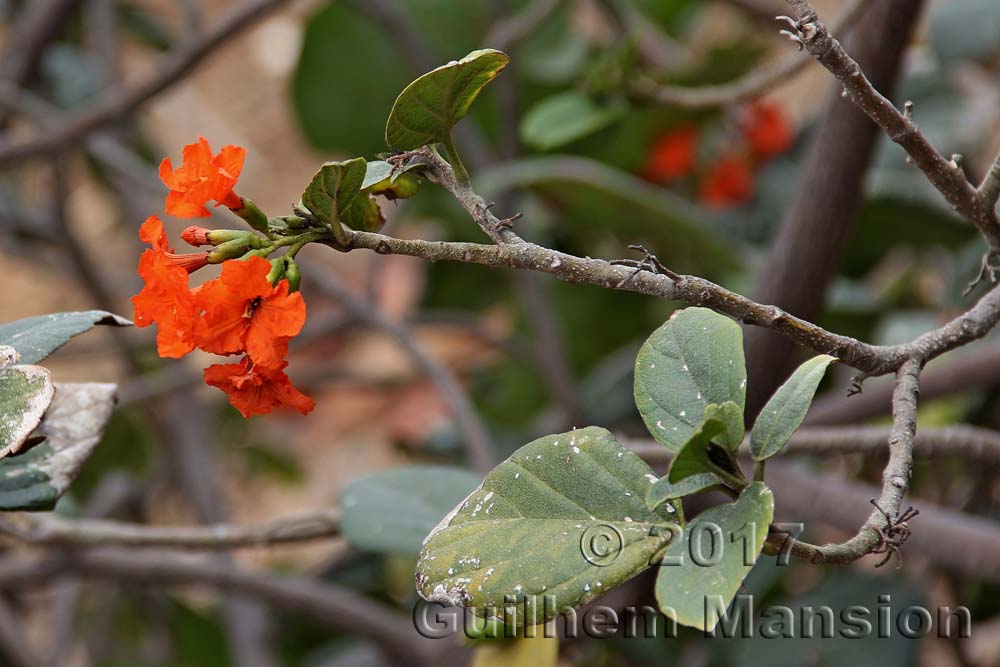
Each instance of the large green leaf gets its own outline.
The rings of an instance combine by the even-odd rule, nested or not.
[[[494,79],[509,62],[509,57],[500,51],[488,49],[474,51],[458,61],[454,61],[431,71],[415,80],[400,93],[391,110],[386,127],[386,143],[396,150],[412,150],[424,145],[442,142],[448,137],[452,128],[463,117],[484,86]]]
[[[722,486],[723,482],[715,473],[700,473],[686,477],[678,483],[671,482],[667,477],[661,478],[650,487],[646,498],[648,506],[654,509],[664,502]]]
[[[329,225],[340,222],[348,225],[349,210],[361,197],[360,189],[365,177],[367,169],[365,159],[360,157],[345,161],[324,163],[308,185],[301,198],[304,206],[324,224]]]
[[[788,380],[779,387],[761,411],[753,427],[750,438],[750,448],[754,460],[762,461],[775,455],[783,448],[804,419],[819,385],[828,367],[836,358],[829,355],[818,355],[800,365]]]
[[[742,330],[734,321],[705,308],[686,308],[675,313],[647,339],[636,358],[634,392],[638,409],[653,437],[675,453],[688,441],[700,426],[708,404],[735,403],[741,414],[745,406],[746,372],[742,346]],[[728,431],[723,443],[734,452],[743,438],[742,420],[737,420]]]
[[[98,442],[110,417],[115,401],[115,384],[86,383],[80,384],[60,383],[42,422],[35,433],[45,438],[43,442],[21,453],[0,459],[0,510],[50,510],[67,489]]]
[[[106,311],[93,310],[89,311],[56,313],[23,319],[0,325],[0,344],[14,347],[20,355],[20,362],[26,364],[35,364],[41,361],[75,336],[83,333],[98,325],[131,326],[132,322]]]
[[[681,624],[705,630],[712,630],[718,621],[718,610],[725,610],[758,557],[765,541],[773,514],[773,494],[763,483],[754,482],[745,489],[736,502],[713,507],[699,515],[685,527],[682,538],[674,541],[667,550],[656,581],[656,597],[662,613]]]
[[[585,603],[642,571],[671,538],[677,514],[672,502],[651,511],[644,502],[649,485],[657,480],[647,465],[633,453],[622,448],[607,430],[592,427],[533,440],[496,467],[477,490],[451,512],[427,537],[416,568],[418,590],[425,599],[455,606],[475,606],[479,615],[494,616],[505,607],[505,595],[518,602],[514,616],[530,625],[546,621],[567,607]]]
[[[3,359],[0,363],[0,457],[19,451],[25,441],[40,422],[53,397],[54,389],[49,371],[43,367],[32,365],[7,365],[18,358],[12,347],[0,346],[0,355]]]
[[[339,506],[341,510],[341,526],[344,537],[354,546],[367,551],[383,553],[418,554],[424,538],[456,504],[462,501],[482,481],[478,476],[458,468],[438,466],[414,466],[378,472],[352,481],[339,495]]]
[[[565,145],[596,132],[621,118],[626,111],[625,103],[600,104],[587,95],[577,91],[568,91],[545,98],[526,113],[520,125],[520,135],[525,144],[541,150],[548,150]]]

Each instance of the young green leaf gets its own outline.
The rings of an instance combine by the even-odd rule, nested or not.
[[[713,418],[708,418],[683,446],[671,462],[666,478],[672,483],[676,483],[694,475],[710,471],[710,465],[706,449],[712,444],[711,440],[725,432],[725,423]]]
[[[723,481],[713,473],[699,473],[687,477],[676,483],[672,482],[666,477],[661,478],[650,487],[646,498],[647,504],[651,509],[655,509],[664,502],[694,494],[724,485]]]
[[[700,514],[684,528],[682,538],[674,541],[667,549],[656,580],[656,597],[662,613],[681,624],[704,630],[713,629],[758,557],[765,541],[773,514],[773,494],[763,483],[754,482],[743,491],[736,502],[714,507]]]
[[[386,141],[389,146],[400,151],[416,149],[424,145],[448,141],[451,130],[458,121],[462,119],[484,86],[494,79],[509,61],[509,57],[500,51],[488,49],[473,52],[461,59],[437,68],[413,81],[400,93],[391,110],[386,127]]]
[[[114,407],[116,386],[112,384],[88,383],[61,383],[56,386],[55,395],[36,434],[45,438],[43,442],[21,453],[0,459],[0,510],[51,510],[66,491],[100,439]]]
[[[425,465],[382,471],[353,480],[340,494],[338,504],[341,511],[341,527],[344,537],[356,548],[377,553],[416,554],[420,551],[424,537],[456,504],[464,499],[482,481],[478,476],[459,468]]]
[[[741,415],[744,409],[746,390],[746,372],[742,346],[742,330],[734,321],[707,308],[687,308],[675,312],[668,321],[656,330],[643,345],[636,359],[634,393],[638,409],[653,437],[672,451],[677,452],[700,427],[708,404],[735,403]],[[729,428],[723,443],[733,452],[743,438],[742,420],[726,419]]]
[[[520,125],[520,135],[525,144],[541,150],[548,150],[562,146],[601,130],[622,117],[628,109],[624,103],[600,104],[587,95],[577,91],[568,91],[545,98],[529,110],[525,115]]]
[[[49,371],[43,367],[32,365],[7,365],[6,362],[16,360],[17,355],[10,346],[0,346],[0,351],[5,363],[0,366],[0,458],[17,452],[38,425],[53,399],[54,389]]]
[[[727,432],[727,421],[723,418],[727,414],[732,414],[733,410],[728,410],[713,404],[708,406],[705,411],[705,421],[692,437],[679,451],[671,463],[667,477],[670,482],[676,483],[695,475],[708,472],[712,473],[736,486],[744,485],[743,474],[732,452],[728,449],[718,444],[712,440],[724,440]],[[735,408],[735,404],[727,401],[728,406]]]
[[[346,213],[361,196],[360,190],[367,171],[366,161],[360,157],[345,161],[325,163],[314,176],[302,195],[302,204],[321,222],[329,226],[339,222],[347,224]]]
[[[677,525],[675,504],[667,502],[653,512],[644,502],[649,485],[657,480],[647,465],[633,453],[621,447],[607,430],[592,427],[534,440],[497,466],[466,500],[457,506],[427,537],[416,568],[418,590],[423,598],[455,606],[471,606],[489,618],[505,608],[505,597],[517,600],[515,615],[533,625],[549,619],[569,606],[583,604],[639,573],[670,540]]]
[[[109,312],[97,310],[54,313],[41,316],[27,318],[0,325],[0,345],[12,346],[20,355],[20,364],[37,364],[74,337],[91,329],[96,325],[131,326],[132,322]]]
[[[828,367],[837,358],[827,355],[818,355],[800,365],[788,380],[777,389],[760,413],[753,427],[750,438],[751,453],[755,461],[762,461],[775,455],[781,450],[804,419],[818,387]]]

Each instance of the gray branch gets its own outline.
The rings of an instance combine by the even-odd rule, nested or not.
[[[892,141],[900,145],[952,207],[975,225],[986,241],[991,251],[1000,251],[1000,222],[995,211],[996,200],[990,202],[968,180],[958,161],[943,157],[926,139],[912,118],[912,105],[908,104],[903,112],[871,85],[856,61],[851,58],[818,17],[807,0],[788,0],[789,4],[797,9],[800,17],[794,26],[796,33],[793,38],[840,81],[848,97],[878,125],[882,128]],[[997,186],[989,184],[987,190],[990,196]]]
[[[108,547],[159,547],[210,550],[226,550],[242,547],[253,547],[302,542],[335,537],[340,534],[339,514],[334,510],[303,513],[255,525],[244,526],[228,524],[194,526],[153,526],[101,519],[67,519],[54,514],[19,514],[0,520],[0,532],[27,544],[43,546]]]

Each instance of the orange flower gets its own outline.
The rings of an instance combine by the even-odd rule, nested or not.
[[[207,384],[222,389],[226,394],[231,404],[246,418],[259,414],[265,414],[280,406],[287,406],[305,415],[315,407],[315,401],[303,394],[291,384],[290,380],[283,370],[288,362],[283,362],[277,368],[269,368],[254,364],[249,357],[244,357],[239,364],[213,365],[205,369],[204,376]]]
[[[685,125],[659,137],[654,143],[648,158],[644,173],[649,180],[659,183],[665,183],[688,174],[694,169],[697,150],[698,128],[692,125]]]
[[[197,256],[174,255],[169,252],[168,241],[161,222],[156,215],[148,217],[139,230],[140,239],[151,246],[140,257],[138,272],[145,282],[142,292],[131,298],[134,308],[136,326],[144,327],[157,323],[157,347],[160,357],[181,358],[194,348],[194,324],[200,309],[188,286],[188,268],[176,258]]]
[[[748,145],[755,156],[760,159],[766,159],[785,152],[792,146],[794,139],[794,133],[790,123],[781,108],[773,104],[762,102],[757,102],[749,106],[747,119],[744,128],[744,135]]]
[[[718,209],[730,207],[748,201],[752,193],[753,177],[749,163],[745,156],[733,153],[722,156],[712,165],[701,183],[698,195],[700,200],[705,206]]]
[[[224,146],[218,155],[213,155],[209,144],[205,138],[199,137],[198,142],[184,146],[182,165],[174,171],[170,158],[164,158],[160,165],[159,172],[160,177],[170,190],[166,200],[166,213],[181,218],[208,217],[210,214],[205,204],[213,199],[217,205],[224,205],[230,208],[241,208],[242,200],[233,190],[243,166],[246,150],[241,147],[230,145]]]
[[[195,339],[200,349],[217,354],[231,354],[246,351],[255,364],[273,368],[279,368],[287,351],[289,339],[300,331],[306,319],[305,304],[300,292],[289,294],[289,282],[283,279],[274,287],[266,278],[272,267],[270,262],[260,257],[253,256],[246,260],[231,260],[223,263],[220,277],[203,284],[197,294],[198,303],[206,310],[195,329]]]

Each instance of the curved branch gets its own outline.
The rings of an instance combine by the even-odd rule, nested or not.
[[[916,428],[917,397],[919,392],[919,375],[923,364],[922,360],[915,358],[904,363],[898,371],[893,397],[893,424],[889,439],[889,460],[883,472],[883,485],[876,507],[856,534],[846,542],[819,546],[775,534],[768,538],[768,543],[779,549],[789,541],[792,554],[815,563],[851,563],[886,546],[882,530],[888,527],[888,516],[899,517],[902,510],[902,501],[908,489],[913,459],[913,444]]]

